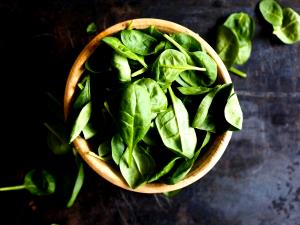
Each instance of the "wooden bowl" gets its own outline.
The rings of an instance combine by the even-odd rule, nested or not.
[[[195,164],[193,168],[183,180],[173,185],[169,185],[161,183],[153,183],[143,185],[135,189],[131,189],[127,184],[118,170],[111,167],[107,163],[92,156],[88,153],[90,150],[88,144],[83,138],[79,137],[74,140],[73,144],[75,148],[90,167],[101,176],[113,184],[125,189],[136,192],[145,193],[162,193],[176,190],[187,186],[198,180],[211,170],[221,157],[225,150],[228,144],[232,134],[232,132],[228,131],[223,134],[216,137],[210,148]],[[77,83],[84,71],[84,63],[94,51],[100,43],[101,39],[107,36],[110,36],[126,28],[131,23],[132,28],[142,29],[154,24],[160,31],[168,33],[183,32],[192,36],[201,43],[208,53],[215,61],[218,67],[218,78],[221,83],[231,83],[231,79],[225,66],[217,54],[209,44],[197,34],[185,27],[170,21],[148,18],[142,18],[125,21],[112,26],[100,33],[89,42],[79,55],[72,67],[66,84],[64,100],[64,112],[65,118],[67,118],[71,107],[73,97]]]

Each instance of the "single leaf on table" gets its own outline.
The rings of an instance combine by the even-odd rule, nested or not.
[[[216,45],[216,50],[218,54],[224,63],[227,68],[230,68],[234,63],[238,55],[239,49],[239,43],[237,35],[229,28],[223,25],[219,27],[217,36]]]
[[[272,0],[261,0],[259,4],[259,9],[262,15],[266,21],[273,25],[273,27],[280,26],[282,25],[283,17],[283,13],[282,8],[276,1]]]
[[[153,53],[158,42],[155,38],[141,31],[137,30],[125,30],[121,31],[121,40],[124,45],[133,52],[137,54],[145,56]]]
[[[95,23],[93,22],[89,24],[86,29],[87,34],[92,35],[96,33],[97,31],[97,27]]]
[[[72,207],[82,187],[84,180],[84,169],[82,161],[79,166],[77,177],[74,185],[72,193],[69,200],[68,200],[67,204],[67,208],[68,208]]]
[[[0,191],[6,191],[21,190],[25,189],[29,191],[31,194],[40,196],[44,195],[48,195],[54,193],[56,188],[56,183],[54,178],[48,171],[44,170],[31,170],[25,175],[24,182],[22,185],[13,186],[9,187],[4,187],[0,188]]]
[[[119,134],[115,134],[112,139],[111,141],[111,145],[112,157],[114,161],[118,166],[119,164],[121,159],[124,152],[125,152],[126,148],[125,144],[122,138]]]
[[[128,60],[127,58],[115,52],[114,53],[112,59],[112,67],[116,69],[118,77],[119,82],[123,83],[126,82],[130,82],[131,80],[131,70],[129,65]]]
[[[167,109],[168,102],[167,98],[165,94],[157,82],[149,78],[144,78],[140,79],[135,83],[146,88],[150,96],[151,106],[151,111],[154,113],[158,113]]]
[[[250,17],[247,13],[241,12],[239,13],[234,13],[230,15],[224,23],[224,27],[225,26],[233,31],[236,35],[239,41],[240,42],[244,42],[249,41],[253,38],[255,30],[255,23],[251,16]]]
[[[131,188],[135,188],[146,182],[152,174],[155,168],[155,162],[151,155],[148,154],[144,149],[137,145],[133,150],[132,153],[132,162],[130,163],[129,161],[131,156],[128,148],[122,156],[120,162],[120,170],[122,175],[128,184]]]
[[[283,11],[283,21],[281,26],[276,26],[275,25],[273,34],[275,34],[280,40],[286,44],[293,44],[299,41],[300,41],[300,15],[292,9],[290,8],[284,8]]]
[[[92,103],[90,102],[83,107],[74,123],[70,136],[70,143],[77,137],[78,137],[84,128],[87,124],[91,116],[92,108]]]
[[[147,68],[148,67],[144,60],[144,57],[136,54],[130,50],[123,44],[122,43],[118,38],[114,37],[106,37],[102,39],[102,41],[110,46],[119,54],[127,58],[138,61],[139,62],[145,67]]]
[[[126,144],[127,144],[129,153],[129,165],[131,162],[131,158],[132,152],[135,146],[145,135],[150,128],[151,120],[151,103],[150,96],[146,88],[142,86],[135,84],[129,84],[125,89],[123,93],[120,101],[119,114],[119,126],[120,134]]]

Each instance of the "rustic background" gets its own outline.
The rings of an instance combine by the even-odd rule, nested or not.
[[[42,124],[46,120],[49,113],[45,106],[46,92],[50,92],[62,100],[65,82],[72,63],[81,50],[91,37],[86,34],[86,27],[91,22],[95,22],[100,31],[117,22],[133,18],[150,17],[170,20],[186,26],[198,33],[210,43],[214,43],[216,28],[230,13],[244,11],[252,15],[256,23],[256,31],[251,59],[241,69],[248,72],[248,79],[243,79],[232,76],[244,113],[244,130],[234,134],[229,146],[223,157],[211,172],[198,182],[181,191],[177,196],[168,199],[161,195],[143,195],[122,190],[108,183],[86,167],[86,178],[83,188],[75,205],[71,209],[66,209],[60,195],[45,197],[34,197],[25,191],[6,193],[0,193],[0,225],[48,225],[52,224],[69,225],[112,225],[121,224],[139,225],[143,224],[178,225],[188,224],[207,225],[300,225],[300,43],[293,45],[283,45],[271,33],[271,28],[262,19],[257,9],[257,1],[216,0],[204,1],[195,0],[151,1],[128,0],[46,0],[40,1],[0,0],[0,53],[1,77],[0,81],[1,115],[0,186],[22,183],[23,175],[32,167],[49,167],[54,165],[63,174],[74,170],[64,157],[55,158],[46,148],[45,129]],[[281,5],[290,6],[300,13],[300,1],[282,0]]]

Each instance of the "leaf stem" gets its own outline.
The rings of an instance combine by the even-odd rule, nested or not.
[[[202,71],[206,71],[206,68],[203,68],[189,65],[181,66],[165,65],[161,65],[162,67],[173,68],[171,69],[186,70],[193,70]]]
[[[172,38],[168,35],[167,34],[163,34],[163,36],[175,46],[179,51],[185,55],[189,62],[190,59],[190,56],[189,55],[184,48],[180,45]]]
[[[19,190],[26,189],[26,185],[22,184],[24,185],[20,185],[8,187],[4,187],[0,188],[0,191],[8,191]]]
[[[241,78],[246,78],[247,76],[247,74],[246,73],[239,70],[233,67],[230,67],[229,70],[231,72],[238,76],[243,77]]]
[[[144,68],[138,70],[131,74],[131,77],[134,77],[139,75],[142,74],[147,71],[147,68],[144,67]]]

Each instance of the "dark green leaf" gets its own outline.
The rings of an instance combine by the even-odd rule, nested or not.
[[[238,99],[236,94],[234,92],[229,98],[227,101],[227,104],[226,104],[224,113],[226,121],[230,124],[237,130],[241,130],[242,128],[243,119],[243,115]]]
[[[97,31],[97,27],[95,23],[93,22],[91,23],[87,26],[86,31],[89,35],[92,35],[96,33]]]
[[[33,194],[36,195],[48,195],[54,193],[56,188],[56,185],[54,177],[47,171],[45,170],[37,171],[39,170],[32,170],[26,174],[24,181],[25,188]]]
[[[70,198],[68,202],[67,201],[67,206],[68,208],[72,207],[82,187],[84,180],[84,170],[83,163],[80,163],[80,164],[77,176],[73,190]]]
[[[125,143],[124,142],[122,138],[119,134],[115,134],[112,139],[111,141],[111,145],[112,157],[114,161],[117,165],[119,165],[121,158],[126,149]]]
[[[261,13],[265,20],[274,26],[281,26],[282,24],[283,18],[283,14],[281,6],[275,1],[273,0],[261,0],[259,4],[259,9]]]
[[[110,159],[111,158],[112,150],[111,145],[111,141],[109,140],[107,140],[103,142],[99,145],[98,150],[98,154],[101,159],[105,161]]]

